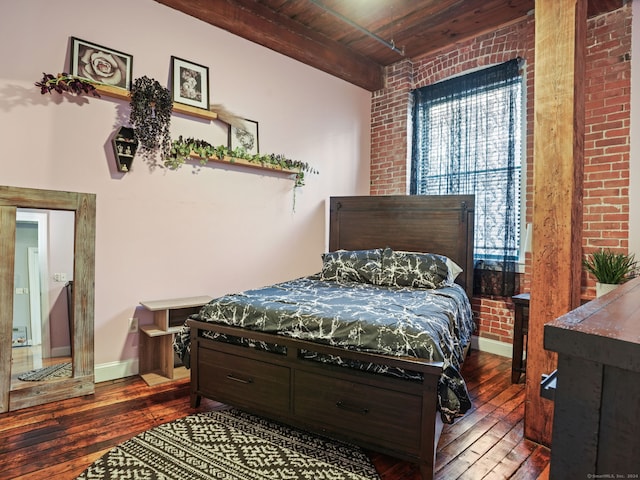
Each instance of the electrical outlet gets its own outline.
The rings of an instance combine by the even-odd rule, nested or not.
[[[132,333],[137,333],[139,329],[139,327],[138,318],[134,317],[133,318],[129,318],[129,332]]]

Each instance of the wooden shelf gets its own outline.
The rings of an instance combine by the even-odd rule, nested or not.
[[[183,326],[170,327],[165,330],[158,327],[158,326],[154,324],[152,325],[142,325],[139,329],[149,337],[154,337],[173,334],[180,332]]]
[[[242,166],[251,168],[281,172],[288,175],[296,175],[300,172],[297,170],[287,169],[277,165],[263,164],[249,161],[245,159],[237,158],[227,156],[223,158],[215,157],[208,157],[207,161],[217,163]],[[215,112],[205,110],[177,103],[173,103],[173,112],[200,118],[211,121],[219,118]],[[96,90],[100,95],[123,100],[130,101],[130,92],[124,89],[100,84],[95,84]],[[200,161],[202,158],[193,151],[190,156],[192,159]]]
[[[266,170],[270,170],[283,173],[290,175],[296,175],[300,172],[297,170],[286,169],[278,165],[265,164],[253,162],[245,159],[226,156],[222,158],[216,157],[208,157],[206,161],[225,164],[236,165],[258,169]],[[190,156],[192,159],[200,161],[201,157],[193,151]]]
[[[174,112],[211,121],[217,119],[218,117],[216,113],[212,111],[205,110],[187,105],[176,103],[174,101],[173,108]],[[102,96],[102,95],[113,98],[129,101],[130,99],[130,92],[124,89],[100,84],[96,84],[95,87],[97,92]]]
[[[173,336],[181,330],[184,323],[190,315],[198,312],[202,306],[213,299],[209,296],[191,297],[168,299],[140,302],[143,307],[154,313],[154,324],[141,326],[139,368],[141,377],[150,385],[182,378],[188,375],[183,368],[176,368],[175,362],[176,358],[173,348]]]

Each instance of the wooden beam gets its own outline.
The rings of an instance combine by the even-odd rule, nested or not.
[[[178,10],[220,28],[325,72],[370,91],[380,90],[383,86],[383,67],[370,59],[358,54],[339,43],[331,40],[304,26],[290,18],[258,4],[252,0],[156,0],[157,2]],[[243,3],[251,1],[251,8],[244,8]]]
[[[626,2],[626,0],[587,0],[588,8],[587,6],[588,12],[587,13],[589,18],[606,13],[610,12],[617,9],[622,8]]]
[[[583,159],[584,149],[584,65],[586,51],[587,1],[565,0],[536,0],[535,17],[534,169],[532,274],[527,365],[525,425],[525,437],[540,443],[550,446],[553,420],[553,402],[540,396],[541,375],[555,370],[556,356],[543,348],[543,325],[580,305]]]

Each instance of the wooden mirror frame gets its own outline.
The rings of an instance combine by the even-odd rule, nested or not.
[[[0,186],[0,306],[0,391],[0,413],[68,398],[94,393],[94,307],[96,195],[92,194],[33,189],[16,187]],[[72,349],[72,378],[58,380],[54,382],[35,382],[34,386],[11,391],[11,373],[13,309],[14,263],[17,208],[27,208],[75,211],[72,329],[71,333]]]

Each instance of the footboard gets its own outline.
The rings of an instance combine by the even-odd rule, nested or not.
[[[202,396],[295,426],[356,444],[366,448],[418,463],[424,480],[431,479],[433,475],[435,449],[439,433],[436,425],[437,387],[443,364],[345,350],[325,345],[226,326],[189,320],[188,324],[191,328],[191,402],[193,407],[197,406]],[[301,350],[339,356],[344,359],[401,368],[421,374],[422,380],[418,381],[371,373],[307,359],[300,354]],[[204,338],[201,333],[205,330],[280,346],[277,352],[256,349]]]

